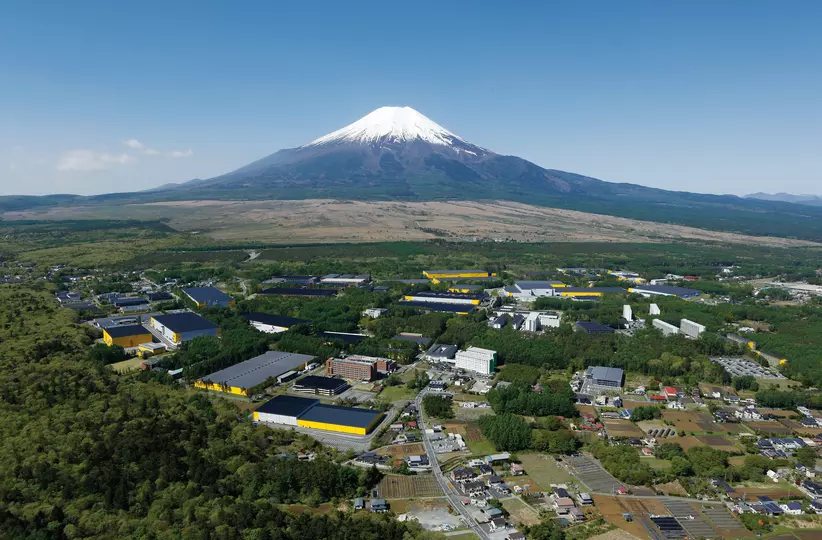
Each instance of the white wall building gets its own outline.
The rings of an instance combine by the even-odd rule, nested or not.
[[[490,375],[495,371],[496,365],[496,351],[489,350],[476,347],[470,347],[464,351],[458,351],[455,356],[455,367],[459,369],[463,369],[486,375]]]
[[[375,319],[380,317],[388,313],[388,309],[384,308],[368,308],[362,312],[362,315]]]
[[[699,337],[706,329],[705,326],[689,320],[687,319],[682,319],[680,325],[680,332],[688,337],[695,339]]]
[[[632,309],[630,305],[624,305],[623,308],[622,317],[627,321],[631,321],[633,320],[633,316]]]
[[[679,333],[679,329],[675,326],[660,319],[654,319],[652,323],[653,327],[658,329],[662,332],[664,336],[674,335]]]
[[[652,315],[660,315],[661,311],[658,305],[654,303],[653,302],[650,306],[649,314]]]

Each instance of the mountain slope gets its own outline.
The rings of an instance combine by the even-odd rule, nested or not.
[[[457,200],[488,201],[502,200],[740,233],[822,240],[822,207],[723,195],[707,195],[662,190],[631,184],[612,183],[573,173],[543,168],[515,156],[503,156],[469,142],[408,107],[382,107],[347,126],[299,147],[281,150],[229,173],[210,179],[198,180],[140,193],[113,194],[90,197],[63,196],[42,200],[35,198],[0,198],[0,210],[21,209],[27,207],[74,204],[118,204],[163,201],[216,199],[230,200],[299,199],[388,200],[415,201]]]
[[[822,206],[822,197],[815,195],[797,195],[785,193],[779,193],[771,194],[759,192],[751,194],[745,196],[745,198],[752,199],[757,199],[761,200],[786,202],[816,206]]]

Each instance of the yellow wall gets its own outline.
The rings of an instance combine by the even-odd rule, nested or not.
[[[496,273],[480,272],[456,273],[453,272],[431,273],[424,270],[423,275],[428,278],[470,278],[483,277],[496,276]]]
[[[216,383],[212,383],[201,380],[197,380],[195,383],[195,387],[208,390],[223,392],[239,395],[246,396],[248,395],[248,390],[246,389],[231,386],[227,387]]]
[[[583,292],[560,292],[561,296],[565,297],[584,296],[602,296],[603,292],[593,291],[589,292],[585,291]]]
[[[320,422],[307,421],[298,419],[298,426],[322,430],[362,435],[366,434],[365,428],[332,424]]]
[[[135,347],[143,343],[152,342],[152,335],[149,333],[113,338],[104,330],[103,337],[104,341],[108,346],[117,345],[124,347],[124,348]]]

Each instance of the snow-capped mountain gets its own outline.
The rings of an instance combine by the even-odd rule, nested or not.
[[[502,196],[504,192],[540,187],[566,192],[573,188],[568,182],[531,163],[518,158],[500,155],[467,141],[410,107],[381,107],[347,126],[295,148],[281,150],[228,174],[202,182],[197,186],[273,191],[270,195],[281,198],[319,196],[359,198],[459,198],[468,190],[477,190],[489,197]]]

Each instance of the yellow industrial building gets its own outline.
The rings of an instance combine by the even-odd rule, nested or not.
[[[144,343],[151,343],[153,335],[142,325],[134,324],[133,325],[115,326],[103,329],[103,340],[109,346],[118,345],[127,348],[136,347]]]
[[[357,435],[366,435],[375,429],[380,423],[384,417],[384,413],[374,410],[321,404],[320,400],[284,395],[280,395],[273,398],[261,406],[252,414],[255,421],[296,426],[313,429]]]
[[[492,273],[484,270],[473,269],[469,270],[429,270],[423,271],[423,275],[427,278],[434,279],[475,278],[482,278],[495,277],[497,273]]]

